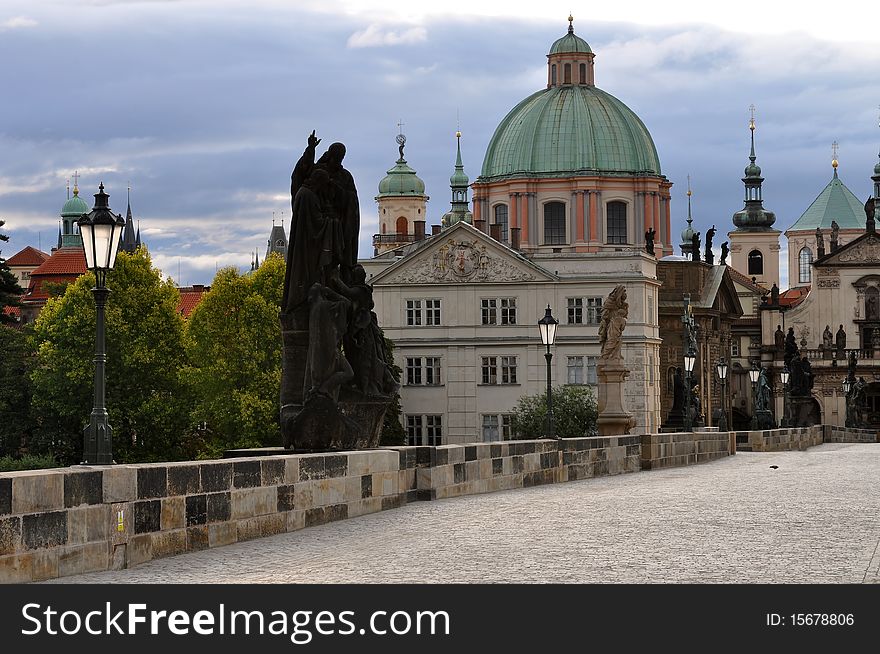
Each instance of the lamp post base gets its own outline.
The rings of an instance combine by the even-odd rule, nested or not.
[[[99,465],[114,464],[112,453],[112,428],[108,422],[108,415],[106,411],[94,409],[90,417],[90,424],[84,430],[83,465]]]

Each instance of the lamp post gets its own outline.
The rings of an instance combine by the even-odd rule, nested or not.
[[[781,423],[781,427],[789,427],[788,400],[789,389],[788,388],[788,384],[790,377],[790,373],[786,365],[780,373],[780,379],[783,384],[783,417]]]
[[[848,374],[848,375],[843,382],[843,388],[845,395],[844,399],[845,403],[845,427],[854,427],[855,425],[852,418],[852,410],[851,395],[854,385],[854,377]]]
[[[720,431],[724,432],[728,430],[726,412],[726,383],[728,371],[728,366],[723,357],[718,360],[716,367],[716,371],[721,383],[721,413],[718,426],[719,430]]]
[[[551,362],[552,358],[551,347],[554,343],[558,322],[552,315],[550,305],[548,304],[544,317],[538,321],[539,328],[542,342],[546,347],[545,357],[547,366],[547,423],[546,434],[547,438],[556,438],[552,404],[552,377]]]
[[[690,348],[684,358],[686,376],[686,382],[685,386],[686,392],[686,397],[684,423],[684,431],[692,431],[691,407],[692,374],[696,360],[696,354],[692,348]]]
[[[105,405],[105,307],[110,290],[106,288],[106,274],[114,266],[124,222],[122,217],[111,212],[102,182],[95,197],[95,205],[90,213],[82,215],[78,222],[82,239],[87,268],[95,272],[96,286],[92,289],[96,306],[96,334],[94,392],[94,405],[89,424],[84,430],[83,463],[89,465],[113,463],[112,446],[112,432]]]
[[[749,371],[749,377],[752,384],[753,396],[753,412],[751,424],[751,430],[758,430],[757,407],[757,385],[760,375],[760,371],[754,363],[753,366]]]

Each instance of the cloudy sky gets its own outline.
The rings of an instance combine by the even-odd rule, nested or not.
[[[518,101],[546,84],[546,54],[551,43],[565,32],[569,10],[575,15],[575,29],[596,51],[596,85],[621,99],[643,119],[655,139],[664,173],[673,183],[673,232],[684,228],[686,179],[691,174],[696,228],[704,231],[714,223],[720,235],[732,227],[729,216],[742,207],[742,176],[748,153],[748,106],[756,105],[758,162],[765,173],[764,205],[777,213],[777,227],[784,230],[800,216],[831,177],[831,142],[840,142],[840,176],[859,198],[867,197],[880,143],[878,123],[880,52],[875,34],[880,12],[876,5],[846,0],[834,2],[648,2],[632,0],[622,3],[530,2],[347,0],[0,0],[0,215],[12,240],[3,247],[5,257],[30,244],[48,250],[55,240],[68,177],[79,170],[81,193],[90,204],[99,182],[105,183],[113,210],[123,213],[130,181],[132,208],[156,264],[181,284],[210,283],[217,266],[249,267],[253,249],[263,257],[273,217],[289,226],[289,175],[311,129],[325,139],[319,149],[338,139],[348,146],[346,164],[355,177],[361,199],[361,256],[369,256],[377,222],[374,198],[378,182],[398,156],[395,138],[399,119],[408,138],[406,158],[428,185],[430,225],[448,209],[456,127],[460,122],[465,170],[474,180],[495,127]]]

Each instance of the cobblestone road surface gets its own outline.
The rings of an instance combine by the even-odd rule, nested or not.
[[[745,453],[699,466],[646,472],[432,502],[419,502],[398,509],[230,546],[153,561],[133,569],[63,578],[55,583],[95,582],[262,583],[489,582],[848,582],[877,582],[880,577],[880,445],[826,444],[804,452]]]

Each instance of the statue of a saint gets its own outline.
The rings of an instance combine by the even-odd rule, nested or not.
[[[756,405],[755,407],[757,411],[769,411],[771,403],[771,390],[767,378],[765,369],[761,367],[757,386]]]
[[[825,249],[823,237],[820,227],[816,227],[817,258],[825,257]]]
[[[726,259],[728,255],[729,251],[728,241],[722,242],[721,248],[720,265],[726,265]]]
[[[836,221],[832,220],[831,226],[832,230],[830,238],[830,242],[831,252],[835,252],[839,246],[839,226]]]
[[[842,356],[842,354],[846,347],[846,342],[847,336],[842,324],[840,324],[839,328],[836,334],[836,347],[838,352],[838,356]]]
[[[778,325],[775,333],[774,331],[774,343],[777,351],[781,352],[784,350],[785,340],[785,334],[783,333],[781,325]]]
[[[712,251],[713,239],[717,231],[714,224],[706,233],[704,261],[711,265],[714,265],[714,252]]]
[[[628,316],[628,308],[626,288],[622,285],[618,285],[609,295],[603,304],[600,324],[598,333],[601,347],[601,360],[608,362],[613,361],[622,361],[621,351],[622,345],[622,334],[626,325]]]
[[[869,197],[864,206],[864,208],[866,215],[866,231],[870,233],[875,232],[876,227],[875,216],[875,197]]]
[[[830,325],[826,325],[826,327],[823,333],[823,349],[828,351],[833,349],[833,343],[834,337],[830,329]]]
[[[774,306],[779,306],[779,289],[775,282],[774,283],[771,288],[771,297],[770,304]]]
[[[651,255],[655,255],[654,245],[655,239],[655,230],[651,226],[645,234],[645,248],[647,253]]]
[[[796,340],[793,327],[789,327],[785,340],[785,351],[784,360],[786,365],[790,366],[791,360],[800,353]]]
[[[315,282],[308,292],[309,312],[309,341],[304,379],[303,394],[307,400],[316,395],[321,395],[337,400],[340,386],[352,379],[353,373],[351,366],[343,354],[340,347],[347,327],[352,302],[327,287]]]
[[[691,253],[692,261],[700,261],[700,232],[694,232],[691,239],[691,243],[692,249]]]

